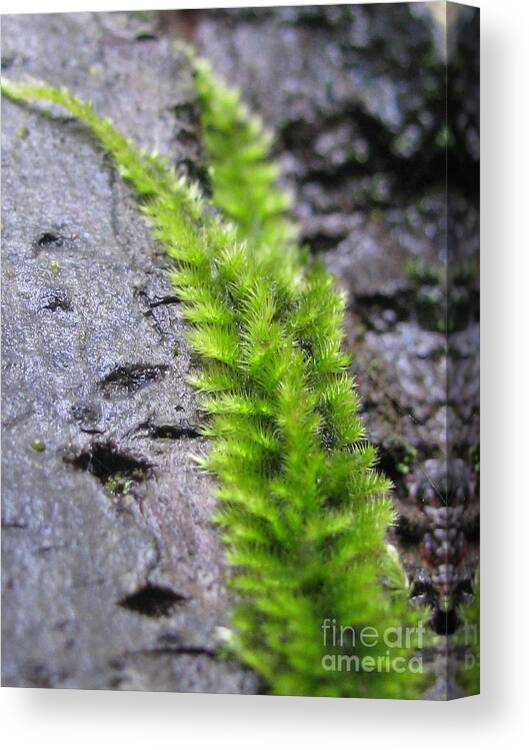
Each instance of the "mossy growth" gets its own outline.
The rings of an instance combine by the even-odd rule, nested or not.
[[[194,59],[196,71],[196,88],[201,106],[201,118],[205,143],[210,159],[210,172],[213,191],[213,201],[225,218],[233,222],[238,239],[250,243],[254,254],[270,252],[278,259],[281,252],[289,253],[298,240],[299,230],[288,213],[293,200],[287,192],[276,187],[280,169],[269,157],[272,135],[265,130],[260,119],[251,113],[241,100],[238,92],[227,88],[205,60]]]
[[[132,483],[131,479],[120,473],[113,474],[106,482],[105,485],[106,490],[111,494],[119,496],[129,493]]]
[[[43,84],[17,84],[4,81],[1,89],[14,100],[43,99],[58,104],[86,123],[115,162],[123,178],[134,187],[153,232],[173,263],[171,278],[188,324],[187,339],[200,364],[190,377],[206,419],[203,433],[211,438],[209,456],[196,458],[202,467],[217,476],[219,505],[216,515],[230,567],[229,579],[234,595],[232,644],[236,654],[263,677],[269,691],[279,694],[405,698],[420,697],[425,676],[409,669],[395,671],[391,668],[330,670],[324,665],[327,654],[372,658],[377,665],[389,652],[383,637],[388,630],[407,629],[407,637],[391,647],[391,659],[408,659],[416,650],[418,622],[428,620],[426,611],[409,609],[407,579],[393,550],[386,544],[385,533],[395,519],[388,480],[376,470],[376,451],[368,441],[358,413],[358,396],[348,371],[349,357],[342,348],[344,299],[321,264],[311,263],[297,243],[297,228],[288,216],[289,198],[276,187],[277,168],[268,161],[269,141],[259,121],[250,115],[235,92],[226,89],[205,64],[197,62],[197,90],[202,103],[205,138],[212,164],[213,207],[206,202],[198,186],[176,175],[165,159],[139,149],[70,92]],[[333,621],[355,633],[368,626],[380,634],[377,642],[367,646],[357,638],[340,646],[324,638],[324,623]]]
[[[48,263],[47,267],[50,272],[53,276],[56,276],[61,271],[61,267],[59,262],[55,259],[51,259]]]
[[[405,475],[409,473],[411,464],[412,458],[407,454],[402,461],[398,462],[396,466],[397,471],[402,474]]]

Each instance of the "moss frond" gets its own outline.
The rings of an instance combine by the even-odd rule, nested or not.
[[[297,228],[288,215],[289,197],[275,185],[279,170],[269,162],[269,136],[241,102],[238,94],[226,88],[204,62],[197,61],[196,87],[202,104],[204,135],[211,159],[214,207],[208,205],[197,186],[182,179],[160,157],[141,151],[84,103],[65,90],[38,83],[16,84],[3,80],[2,92],[13,99],[42,99],[61,106],[86,123],[140,197],[153,232],[175,265],[170,275],[188,323],[188,341],[202,364],[190,377],[207,420],[204,431],[211,439],[210,453],[201,463],[219,479],[217,519],[231,568],[230,581],[236,599],[232,615],[236,653],[266,679],[269,689],[278,694],[408,698],[418,697],[425,678],[409,670],[327,670],[324,665],[325,655],[343,656],[335,646],[324,642],[322,628],[325,620],[355,628],[374,627],[381,636],[387,628],[415,628],[425,613],[408,609],[405,576],[385,541],[386,530],[394,519],[387,480],[376,471],[376,451],[366,442],[353,381],[347,371],[349,359],[342,347],[344,300],[328,273],[319,265],[310,265],[297,242]],[[381,640],[369,649],[357,641],[345,655],[385,659],[387,647]],[[407,644],[392,649],[391,658],[410,658],[418,641],[414,636]]]

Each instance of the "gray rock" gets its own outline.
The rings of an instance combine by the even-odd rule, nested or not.
[[[196,430],[200,420],[186,376],[191,363],[178,306],[163,269],[163,259],[131,195],[83,126],[55,109],[24,106],[2,100],[3,483],[2,532],[3,539],[2,684],[20,686],[242,692],[256,691],[255,678],[239,666],[217,658],[215,628],[226,623],[229,608],[222,553],[210,516],[214,505],[211,481],[194,466],[189,455],[206,449]],[[177,164],[198,176],[205,167],[193,122],[194,94],[189,66],[168,40],[151,35],[144,21],[125,14],[68,14],[2,17],[2,60],[5,74],[15,81],[30,76],[67,86],[84,98],[92,98],[97,112],[111,116],[118,128],[147,146],[173,155]]]

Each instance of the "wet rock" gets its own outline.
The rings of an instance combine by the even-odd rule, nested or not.
[[[210,518],[214,503],[210,481],[195,468],[188,454],[204,451],[193,395],[185,381],[190,361],[178,305],[163,271],[159,252],[132,197],[84,127],[54,108],[17,105],[2,99],[3,406],[2,443],[3,631],[2,682],[9,686],[253,692],[256,680],[239,666],[217,659],[215,627],[226,624],[228,608],[222,552]],[[168,40],[146,32],[144,22],[125,14],[70,14],[2,17],[2,55],[14,80],[30,76],[67,86],[84,98],[92,98],[96,111],[112,117],[119,128],[148,147],[173,154],[179,168],[199,175],[205,166],[196,129],[190,124],[183,136],[174,113],[194,105],[191,69]],[[164,641],[169,632],[177,648]],[[28,137],[16,138],[23,127]]]

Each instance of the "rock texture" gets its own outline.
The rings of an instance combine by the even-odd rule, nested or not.
[[[196,430],[198,419],[192,393],[184,380],[190,364],[177,304],[162,268],[164,263],[130,194],[84,127],[57,110],[21,106],[2,100],[3,485],[2,524],[3,547],[2,680],[6,686],[105,688],[248,693],[256,689],[255,679],[238,666],[217,658],[216,626],[225,624],[228,608],[221,549],[209,518],[214,504],[211,483],[194,466],[188,454],[205,450]],[[195,125],[195,103],[191,74],[186,60],[174,51],[170,40],[153,37],[148,17],[119,14],[71,14],[2,18],[2,69],[14,81],[30,76],[70,87],[142,144],[173,155],[177,164],[195,176],[203,174],[204,164]]]

